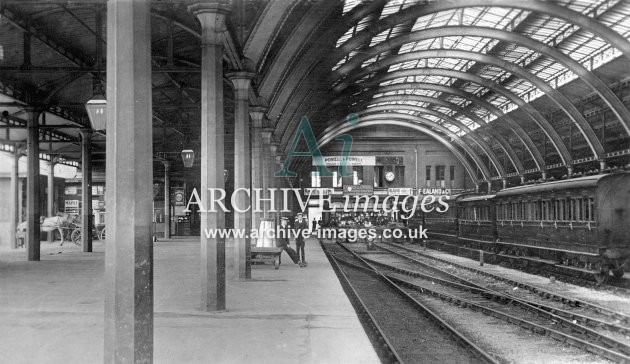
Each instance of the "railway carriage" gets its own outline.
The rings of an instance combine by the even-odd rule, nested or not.
[[[628,230],[630,223],[630,173],[621,173],[589,176],[528,186],[522,186],[506,189],[497,193],[494,199],[497,233],[496,240],[501,250],[525,256],[535,255],[542,259],[553,260],[564,265],[597,271],[607,275],[609,270],[617,277],[621,277],[630,252],[630,238]],[[612,191],[620,191],[615,195]]]
[[[459,194],[453,195],[447,200],[449,207],[446,212],[440,212],[436,209],[441,207],[437,202],[429,206],[430,211],[425,213],[420,210],[417,215],[423,215],[423,223],[420,225],[431,226],[431,233],[436,233],[444,236],[447,238],[452,238],[456,236],[452,234],[453,230],[453,226],[456,226],[458,222],[459,212],[455,207],[456,202],[463,197],[472,195],[469,193],[463,193]]]
[[[450,242],[454,240],[463,246],[491,251],[502,256],[525,257],[529,260],[563,265],[584,272],[594,272],[599,282],[611,273],[618,279],[623,275],[630,257],[630,173],[624,172],[583,177],[504,189],[493,195],[464,196],[451,201],[451,207],[457,211],[457,216],[452,220],[450,231],[441,224],[436,235]],[[427,220],[427,227],[433,232],[433,227]]]
[[[459,199],[455,202],[458,213],[458,237],[472,240],[489,241],[491,242],[495,240],[496,232],[496,226],[495,211],[493,207],[493,203],[494,195],[483,195],[479,196],[470,196]]]

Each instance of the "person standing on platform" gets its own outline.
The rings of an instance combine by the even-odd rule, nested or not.
[[[298,264],[300,261],[297,252],[289,246],[291,229],[288,223],[289,219],[286,217],[281,217],[281,223],[278,229],[277,234],[278,247],[283,248],[287,253],[295,264]]]
[[[303,213],[298,213],[294,226],[294,231],[296,231],[296,248],[298,255],[300,267],[305,267],[307,264],[305,258],[305,247],[304,234],[308,228],[308,222],[304,218]]]
[[[314,218],[313,218],[311,226],[311,231],[314,233],[316,231],[317,227],[317,220]]]

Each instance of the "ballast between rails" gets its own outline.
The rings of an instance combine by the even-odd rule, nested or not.
[[[326,255],[330,257],[331,265],[340,278],[340,282],[349,296],[354,305],[369,322],[369,325],[377,339],[383,343],[378,349],[382,355],[387,357],[392,363],[403,363],[403,362],[391,343],[384,334],[377,321],[369,311],[364,303],[350,282],[350,281],[338,264],[338,259],[324,248]]]
[[[609,338],[583,326],[572,323],[571,321],[542,309],[526,300],[484,288],[436,268],[420,264],[427,269],[432,269],[439,273],[464,283],[458,283],[401,268],[367,258],[358,257],[369,265],[373,264],[409,276],[420,277],[427,281],[438,283],[438,286],[420,285],[401,279],[383,271],[379,271],[382,276],[390,280],[394,284],[404,286],[424,293],[428,293],[441,299],[458,305],[465,308],[469,308],[517,325],[538,333],[546,335],[558,340],[617,362],[630,362],[628,354],[628,346],[611,338]],[[556,324],[561,321],[561,327],[585,337],[581,338],[531,321],[468,299],[443,292],[436,287],[448,286],[474,294],[480,294],[488,299],[488,295],[495,301],[500,300],[518,305],[530,312],[536,313],[538,317]]]
[[[368,262],[404,275],[421,278],[463,291],[483,296],[484,298],[509,302],[550,321],[560,322],[565,327],[574,332],[585,336],[589,339],[607,346],[608,348],[596,345],[592,352],[599,352],[601,348],[609,351],[605,353],[609,359],[617,360],[626,358],[630,353],[630,346],[599,333],[591,329],[573,322],[557,313],[570,313],[524,299],[505,293],[482,287],[474,283],[450,273],[390,250],[386,250],[392,254],[407,259],[426,269],[448,277],[451,281],[402,268],[370,259],[364,258]],[[609,328],[626,330],[627,328],[619,327],[594,319],[574,314],[570,314],[582,321],[588,320],[602,326]],[[579,338],[575,339],[580,341],[580,345],[590,344]],[[563,337],[574,338],[564,333],[560,333]],[[434,291],[429,287],[422,287],[421,289]],[[608,349],[613,348],[619,352],[617,353]],[[384,273],[388,278],[392,277]]]
[[[493,358],[493,357],[467,338],[461,333],[441,318],[432,310],[411,296],[398,285],[362,257],[352,251],[342,244],[338,243],[336,244],[340,246],[354,257],[365,265],[382,280],[388,284],[402,295],[406,299],[413,303],[417,307],[424,312],[424,314],[443,328],[458,342],[464,347],[466,347],[474,355],[484,362],[498,364],[498,361]],[[357,266],[339,258],[335,258],[341,262]]]
[[[515,287],[521,288],[537,294],[543,298],[561,302],[570,306],[587,308],[612,319],[618,320],[626,325],[630,325],[630,316],[625,315],[598,305],[574,298],[561,295],[533,285],[501,276],[479,269],[459,264],[449,260],[422,253],[422,252],[402,246],[398,244],[384,243],[420,256],[430,259],[462,269],[500,281],[507,283]]]

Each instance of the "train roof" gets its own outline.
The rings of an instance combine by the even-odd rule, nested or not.
[[[604,174],[581,177],[564,180],[553,181],[532,185],[524,185],[505,189],[497,192],[496,196],[501,197],[524,194],[535,193],[559,191],[567,189],[596,187],[600,181],[611,176],[618,176],[621,174],[615,173],[612,174]],[[628,176],[630,176],[630,173],[622,173]]]
[[[493,194],[489,195],[478,195],[461,198],[458,202],[464,202],[481,201],[490,200],[494,198],[496,196]]]
[[[470,192],[463,192],[449,196],[450,201],[455,201],[464,198],[473,194],[475,194],[475,192]]]

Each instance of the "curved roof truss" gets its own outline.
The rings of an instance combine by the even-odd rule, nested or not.
[[[602,142],[587,119],[558,87],[578,77],[610,108],[626,134],[630,135],[630,111],[608,85],[593,72],[594,68],[620,55],[630,59],[630,5],[623,0],[603,1],[560,0],[556,2],[533,0],[461,0],[426,2],[407,1],[387,1],[384,8],[377,8],[366,18],[353,22],[338,41],[336,51],[322,59],[325,64],[335,63],[328,81],[337,93],[313,100],[311,92],[291,98],[282,116],[283,124],[300,113],[313,112],[316,104],[328,110],[328,118],[337,119],[341,113],[377,107],[403,113],[420,114],[437,124],[445,124],[460,137],[466,134],[474,140],[483,140],[483,134],[491,136],[510,159],[516,170],[522,170],[523,161],[511,147],[515,138],[524,146],[539,170],[546,169],[546,145],[550,144],[556,151],[562,165],[571,165],[590,151],[591,158],[603,161],[606,157]],[[571,152],[560,135],[566,119],[581,133],[580,144],[588,148],[577,151],[571,141]],[[543,133],[548,140],[534,142],[521,121],[522,116],[532,121]],[[536,107],[528,103],[545,93],[554,106]],[[497,119],[501,119],[497,127],[475,129]],[[279,136],[283,145],[292,128],[288,126]],[[347,3],[343,11],[353,12],[353,7]],[[513,115],[507,113],[517,108],[523,113]],[[405,101],[393,99],[395,95],[404,96]],[[567,117],[558,119],[557,109]],[[419,97],[409,98],[410,93]],[[314,72],[302,69],[307,74]]]
[[[375,108],[370,108],[357,113],[359,118],[357,125],[363,125],[363,123],[370,121],[382,121],[399,120],[410,124],[421,125],[428,129],[433,130],[433,134],[440,134],[444,140],[449,140],[451,144],[457,145],[463,149],[471,158],[481,172],[483,180],[490,180],[492,174],[478,154],[474,151],[470,145],[462,140],[452,131],[446,127],[437,123],[433,120],[415,115],[393,112],[388,108],[379,109]],[[344,117],[328,127],[322,133],[322,138],[329,134],[330,132],[346,124],[346,118]]]
[[[498,135],[497,127],[505,129],[507,133],[514,133],[515,136],[526,149],[532,158],[539,170],[545,167],[544,160],[540,152],[527,132],[508,114],[503,113],[499,108],[473,94],[450,86],[427,83],[402,83],[383,86],[370,93],[366,93],[366,101],[359,103],[359,108],[367,107],[370,102],[377,103],[385,101],[397,101],[389,96],[382,96],[373,98],[375,93],[386,94],[398,91],[419,90],[427,90],[454,95],[470,101],[478,106],[482,107],[498,118],[502,118],[503,123],[498,123],[487,130],[492,130],[494,135]],[[432,98],[424,97],[423,98],[414,100],[430,103],[440,103],[441,106],[452,105],[458,109],[451,109],[461,113],[466,110],[466,117],[475,116],[477,122],[487,123],[473,113],[454,104],[435,97]],[[405,96],[417,96],[412,94],[412,95],[405,94]],[[335,101],[339,102],[339,98]]]
[[[414,95],[395,95],[391,96],[385,96],[374,99],[374,105],[386,108],[390,108],[396,110],[405,110],[417,112],[419,116],[424,113],[435,116],[459,127],[466,131],[468,127],[452,117],[442,112],[434,110],[398,102],[412,101],[423,102],[432,105],[437,105],[445,107],[449,110],[464,114],[468,118],[479,124],[485,124],[485,121],[472,113],[462,109],[458,106],[452,103],[436,98]],[[502,167],[500,163],[494,163],[498,160],[490,145],[483,140],[483,135],[493,138],[497,138],[497,141],[505,153],[509,155],[513,165],[520,175],[523,171],[522,163],[509,143],[493,128],[488,128],[479,133],[480,136],[470,133],[464,135],[462,139],[470,138],[482,148],[486,154],[498,168],[496,169],[501,171]],[[371,107],[370,110],[375,109],[375,107]],[[499,174],[504,175],[505,171]]]
[[[580,113],[568,99],[541,79],[522,68],[499,58],[483,54],[467,51],[440,49],[412,52],[387,58],[383,60],[370,65],[362,69],[356,74],[344,80],[344,82],[335,87],[335,91],[341,91],[349,84],[376,71],[383,69],[398,63],[423,59],[438,58],[452,58],[463,59],[495,66],[505,70],[521,78],[525,79],[540,89],[550,97],[569,117],[579,129],[587,141],[594,155],[598,159],[604,159],[604,150],[591,127]]]
[[[322,134],[318,140],[318,144],[321,148],[330,142],[340,135],[355,129],[372,126],[381,125],[394,125],[406,127],[416,130],[431,136],[453,153],[457,159],[461,162],[473,181],[477,182],[478,180],[475,169],[460,151],[449,140],[445,139],[443,135],[427,127],[420,124],[414,123],[408,120],[393,118],[386,115],[374,115],[372,120],[364,118],[356,124],[352,125],[345,123],[339,124]]]
[[[446,26],[426,29],[406,34],[384,41],[364,50],[333,72],[333,76],[343,77],[360,68],[364,62],[375,56],[410,43],[417,42],[428,39],[451,36],[461,36],[493,38],[506,42],[521,45],[558,61],[588,84],[602,99],[611,109],[623,126],[628,134],[630,134],[630,112],[621,101],[600,78],[581,64],[555,48],[544,43],[518,33],[487,27]]]

